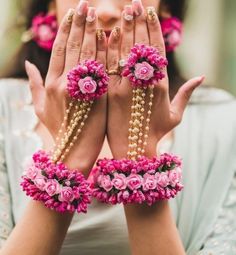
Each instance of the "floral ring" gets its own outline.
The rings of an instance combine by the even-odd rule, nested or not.
[[[68,73],[67,77],[68,81],[67,86],[67,90],[71,98],[76,100],[91,101],[100,97],[105,93],[106,93],[108,89],[108,85],[109,77],[105,71],[104,65],[99,63],[94,60],[86,60],[81,64],[79,64]]]
[[[141,44],[135,44],[131,49],[131,51],[128,57],[122,72],[122,76],[127,77],[131,82],[133,87],[147,87],[150,85],[156,85],[159,81],[165,77],[164,70],[168,63],[167,59],[163,57],[155,47],[145,45]]]

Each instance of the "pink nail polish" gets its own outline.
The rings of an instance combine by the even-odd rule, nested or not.
[[[87,10],[88,4],[88,2],[86,1],[82,1],[84,0],[80,1],[79,5],[77,7],[77,12],[79,16],[85,15]]]
[[[127,21],[132,21],[133,19],[133,10],[131,5],[125,5],[124,10],[124,19]]]
[[[91,23],[95,20],[96,12],[94,7],[90,7],[88,10],[86,21]]]
[[[133,0],[132,4],[133,3],[134,14],[135,12],[136,16],[140,16],[143,12],[143,6],[141,2],[141,0]]]

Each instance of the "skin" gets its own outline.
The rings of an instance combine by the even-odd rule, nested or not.
[[[45,83],[43,82],[37,67],[26,61],[26,68],[32,93],[35,110],[40,122],[37,131],[45,141],[49,137],[54,140],[60,127],[68,101],[67,95],[65,91],[66,85],[66,73],[80,61],[90,58],[99,60],[109,69],[117,68],[120,57],[124,59],[135,42],[140,42],[154,46],[165,56],[165,49],[158,17],[152,22],[147,22],[145,12],[146,6],[154,6],[159,13],[159,1],[153,0],[148,0],[136,3],[129,1],[104,0],[96,1],[83,1],[83,15],[78,15],[78,3],[77,1],[67,0],[56,0],[56,11],[60,25],[59,31],[53,47],[51,61]],[[126,156],[127,146],[127,134],[130,108],[132,92],[127,79],[112,75],[110,80],[108,97],[106,96],[97,101],[93,107],[82,136],[75,144],[65,163],[71,168],[78,168],[87,176],[101,149],[106,131],[112,153],[115,158],[121,158]],[[4,248],[1,252],[2,255],[15,254],[53,255],[58,254],[72,217],[70,214],[60,215],[45,208],[40,202],[30,202],[23,217],[12,232]],[[138,255],[155,254],[185,254],[167,202],[161,202],[151,207],[143,205],[133,205],[125,206],[125,210],[129,233],[132,254]],[[155,89],[155,101],[152,113],[155,118],[151,119],[150,127],[149,144],[146,151],[146,156],[154,156],[157,142],[180,122],[185,108],[194,89],[200,85],[204,78],[198,77],[191,79],[181,87],[172,102],[169,101],[169,87],[167,73],[165,77]],[[101,27],[106,31],[111,31],[117,24],[121,29],[121,35],[117,37],[115,33],[111,33],[109,39],[96,40],[96,28]],[[124,20],[123,15],[124,6],[128,4],[135,14],[140,9],[144,11],[132,21],[128,22]],[[65,12],[72,7],[76,9],[72,24],[68,22]],[[95,20],[91,24],[85,21],[86,15],[92,12],[96,8]],[[51,144],[47,144],[45,148],[50,148]],[[34,222],[33,227],[28,222]],[[37,215],[37,221],[34,220]]]

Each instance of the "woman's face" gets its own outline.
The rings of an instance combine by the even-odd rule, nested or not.
[[[98,16],[98,28],[102,28],[106,31],[111,31],[114,26],[119,26],[121,14],[125,5],[130,5],[132,0],[89,0],[89,5],[95,7],[96,7],[96,12]],[[66,13],[69,8],[75,8],[77,5],[79,1],[77,0],[56,0],[56,8],[58,20],[60,22],[62,18]],[[158,10],[160,2],[160,0],[143,0],[142,2],[144,6],[144,7],[153,6]]]

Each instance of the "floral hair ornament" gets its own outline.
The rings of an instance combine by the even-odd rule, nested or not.
[[[131,115],[129,123],[128,147],[127,158],[117,160],[113,159],[108,159],[98,160],[97,165],[93,170],[90,179],[93,196],[103,202],[112,204],[123,203],[147,203],[149,206],[159,200],[168,199],[175,196],[183,187],[181,183],[181,160],[176,156],[169,154],[164,154],[159,157],[148,158],[144,156],[148,140],[154,94],[154,87],[158,86],[158,82],[165,77],[164,69],[167,67],[167,60],[160,54],[156,48],[137,43],[131,50],[122,72],[122,75],[130,80],[133,92],[131,108]]]
[[[41,13],[37,15],[32,19],[32,23],[30,29],[23,33],[22,38],[22,42],[27,42],[31,40],[35,41],[39,47],[45,50],[50,52],[52,49],[53,44],[57,34],[58,28],[56,16],[55,14],[49,14]]]
[[[165,43],[167,52],[173,52],[180,44],[182,40],[183,26],[182,22],[176,17],[172,17],[168,18],[164,18],[161,22],[161,27]]]

